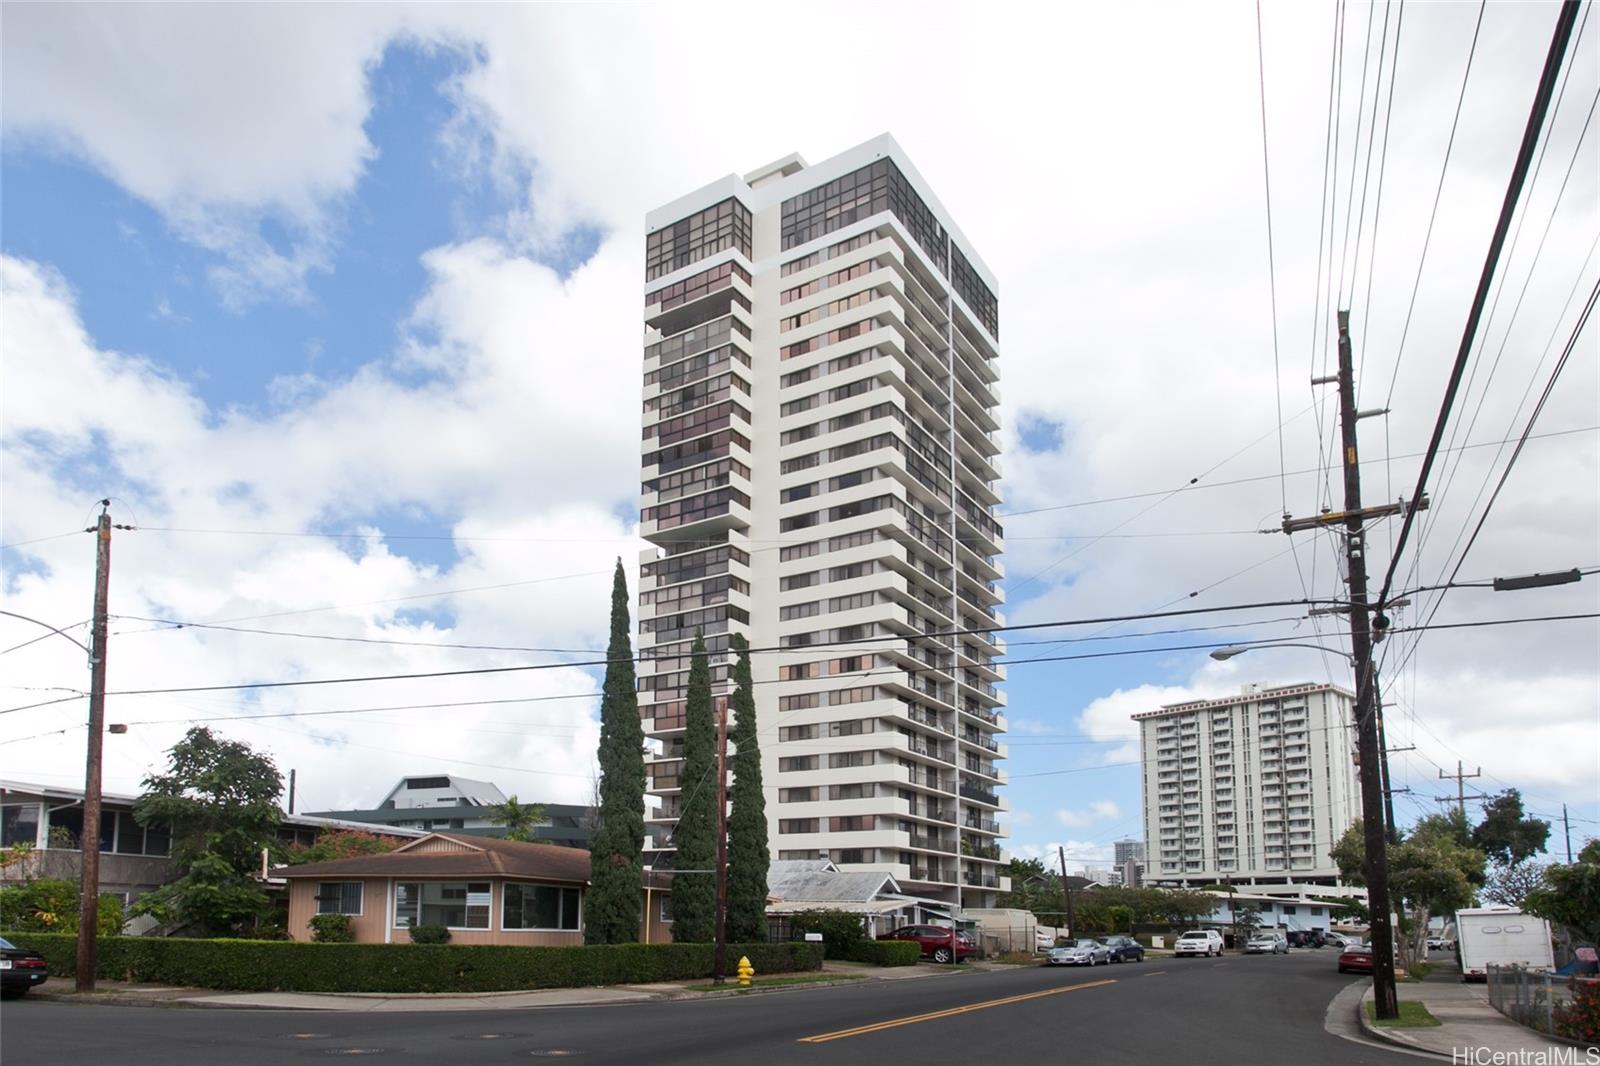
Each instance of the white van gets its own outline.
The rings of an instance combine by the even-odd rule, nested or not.
[[[1551,930],[1547,921],[1510,907],[1498,906],[1463,910],[1456,912],[1456,929],[1464,980],[1485,979],[1488,965],[1508,966],[1515,965],[1537,970],[1554,970]]]

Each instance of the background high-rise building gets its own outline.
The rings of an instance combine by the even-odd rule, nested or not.
[[[1359,801],[1353,759],[1353,694],[1333,686],[1306,683],[1282,687],[1246,686],[1238,696],[1175,704],[1134,716],[1141,729],[1144,823],[1147,846],[1146,875],[1153,882],[1203,885],[1229,877],[1241,884],[1303,883],[1336,884],[1338,872],[1328,852],[1359,814]]]
[[[671,834],[685,790],[714,785],[680,779],[687,652],[698,629],[711,649],[716,692],[727,692],[729,634],[743,632],[760,651],[753,658],[773,859],[830,859],[844,869],[887,869],[912,895],[953,904],[989,906],[1000,889],[1003,744],[1002,640],[988,629],[1003,624],[998,506],[998,306],[994,279],[894,141],[885,135],[812,167],[793,155],[744,177],[728,176],[649,214],[646,247],[642,535],[655,546],[641,557],[641,715],[660,752],[649,759],[650,788],[662,804],[650,823],[658,858],[670,862]]]

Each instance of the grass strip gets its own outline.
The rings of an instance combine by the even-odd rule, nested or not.
[[[821,982],[863,980],[866,975],[835,972],[829,973],[761,978],[752,978],[751,988],[760,988],[812,984]],[[731,978],[725,985],[707,984],[686,986],[688,991],[701,992],[736,990],[747,990],[738,984],[736,978]]]
[[[1400,1012],[1398,1019],[1377,1019],[1375,1012],[1375,1004],[1369,1001],[1365,1005],[1369,1021],[1375,1026],[1389,1029],[1439,1027],[1442,1023],[1432,1016],[1423,1003],[1403,1001],[1398,1004]]]

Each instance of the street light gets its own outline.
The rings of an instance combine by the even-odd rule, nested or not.
[[[1288,642],[1275,642],[1270,644],[1231,646],[1211,651],[1210,657],[1217,661],[1225,661],[1250,651],[1265,648],[1296,647],[1313,649],[1336,654],[1353,663],[1352,656],[1341,649],[1310,643]]]

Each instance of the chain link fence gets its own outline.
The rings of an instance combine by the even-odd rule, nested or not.
[[[1489,1002],[1496,1010],[1523,1025],[1549,1035],[1590,1042],[1596,1038],[1594,1014],[1600,1003],[1600,978],[1568,976],[1516,966],[1503,967],[1491,964],[1486,967],[1486,980]]]

